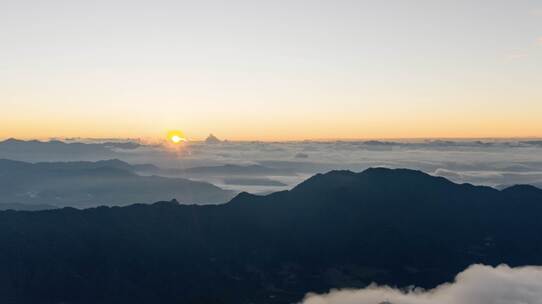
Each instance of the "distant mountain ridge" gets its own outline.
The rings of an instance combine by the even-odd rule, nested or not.
[[[263,196],[241,193],[227,204],[207,206],[185,206],[173,201],[146,205],[78,210],[68,208],[48,211],[26,212],[0,211],[0,283],[0,300],[16,298],[22,303],[292,303],[300,300],[306,292],[324,292],[332,288],[362,287],[372,282],[397,286],[414,285],[429,288],[450,280],[460,271],[472,263],[522,265],[542,265],[542,190],[528,186],[515,186],[502,190],[465,184],[456,184],[446,179],[411,170],[375,168],[358,173],[338,171],[315,175],[291,190]]]
[[[210,144],[214,144],[221,143],[222,141],[212,134],[211,134],[205,139],[205,143]]]
[[[140,144],[133,142],[116,142],[94,143],[81,143],[77,142],[69,143],[57,140],[44,141],[32,140],[27,141],[11,138],[0,142],[0,158],[10,159],[24,161],[76,161],[80,160],[89,161],[95,161],[105,159],[114,158],[115,154],[115,149],[119,149],[132,150],[140,147]]]
[[[102,205],[124,205],[136,202],[141,203],[152,201],[175,198],[184,203],[223,203],[232,198],[235,192],[222,189],[206,182],[193,181],[185,178],[170,178],[154,176],[141,176],[136,173],[140,170],[147,170],[155,168],[151,165],[132,165],[116,159],[93,162],[86,161],[70,162],[46,162],[30,163],[10,160],[0,159],[0,205],[10,203],[12,208],[18,207],[12,203],[31,205],[48,205],[60,207],[66,206],[77,207],[88,207]]]
[[[11,203],[0,203],[0,211],[7,210],[28,211],[35,211],[46,210],[57,209],[58,207],[50,205],[42,204],[33,204]]]

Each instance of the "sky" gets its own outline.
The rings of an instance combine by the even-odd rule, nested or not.
[[[302,0],[276,1],[237,0],[225,1],[130,1],[112,0],[78,1],[0,0],[0,138],[99,137],[151,138],[165,136],[168,130],[183,130],[189,139],[203,139],[210,133],[232,140],[266,140],[470,137],[542,137],[542,3],[538,0],[496,1],[433,0],[335,1]]]

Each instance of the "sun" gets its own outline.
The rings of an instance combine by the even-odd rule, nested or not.
[[[168,137],[167,135],[168,140],[174,144],[178,144],[186,141],[186,139],[182,131],[176,130],[168,132]]]
[[[182,138],[176,135],[175,135],[171,137],[171,141],[175,143],[178,143],[182,141]]]

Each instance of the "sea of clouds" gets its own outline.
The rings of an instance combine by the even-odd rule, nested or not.
[[[147,155],[142,155],[138,162],[149,162],[168,167],[187,168],[197,166],[204,166],[228,164],[247,165],[255,164],[295,173],[295,176],[284,174],[276,176],[262,176],[287,184],[283,187],[269,187],[269,191],[287,189],[311,175],[337,169],[359,171],[372,167],[408,168],[421,170],[427,173],[445,177],[455,182],[476,184],[502,188],[516,184],[532,184],[542,188],[542,141],[440,141],[430,140],[417,142],[348,141],[312,142],[232,142],[217,144],[191,143],[186,146],[172,158],[168,153],[166,158],[155,150]],[[212,181],[220,184],[219,180]]]
[[[473,265],[457,275],[454,282],[441,285],[431,290],[425,290],[417,288],[399,289],[386,286],[380,286],[372,285],[363,289],[333,290],[325,294],[308,294],[300,304],[439,304],[542,304],[542,267],[531,266],[514,268],[504,265],[493,267],[481,265]]]
[[[231,179],[227,180],[228,174],[216,175],[211,174],[195,176],[183,174],[183,177],[208,181],[224,188],[240,191],[259,193],[288,189],[315,173],[321,173],[336,169],[359,171],[372,167],[408,168],[421,170],[432,175],[442,176],[459,183],[469,183],[501,188],[516,184],[531,184],[542,188],[542,140],[473,140],[453,141],[445,140],[391,141],[331,141],[267,142],[223,142],[219,143],[189,142],[182,145],[160,144],[149,144],[137,141],[130,145],[111,144],[113,139],[104,142],[81,140],[63,141],[69,143],[86,143],[90,145],[73,147],[62,154],[62,146],[43,148],[35,144],[28,148],[23,148],[9,154],[6,149],[0,150],[0,158],[6,158],[32,162],[47,161],[95,160],[116,158],[132,164],[153,164],[167,170],[173,169],[180,173],[184,170],[196,167],[231,165],[245,166],[256,165],[271,168],[274,173],[240,178],[236,176],[238,181],[243,181],[244,185],[233,185]],[[250,179],[254,179],[253,185],[249,185]]]

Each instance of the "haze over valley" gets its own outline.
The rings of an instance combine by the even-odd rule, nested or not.
[[[333,170],[345,170],[361,171],[370,167],[408,168],[421,170],[433,175],[445,177],[455,182],[489,186],[500,189],[517,184],[530,184],[542,188],[542,141],[525,139],[503,140],[433,140],[402,141],[248,142],[192,142],[173,148],[167,144],[148,144],[128,140],[103,142],[94,140],[38,141],[26,141],[10,139],[0,142],[0,176],[4,181],[5,188],[0,196],[0,203],[40,204],[56,206],[86,207],[102,205],[124,205],[134,203],[150,203],[161,200],[177,199],[180,203],[226,203],[234,194],[244,191],[256,194],[261,194],[290,189],[312,175]]]

